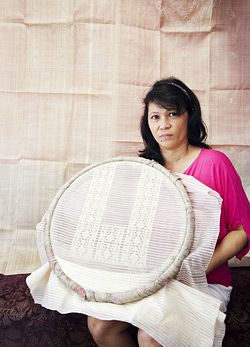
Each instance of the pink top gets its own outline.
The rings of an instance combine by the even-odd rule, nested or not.
[[[218,192],[223,200],[222,207],[220,225],[220,231],[217,243],[220,243],[224,236],[229,232],[236,229],[241,225],[242,225],[248,237],[248,241],[250,238],[250,205],[247,197],[243,189],[240,178],[227,156],[221,151],[202,148],[200,153],[191,165],[185,170],[184,174],[191,175],[209,187]],[[208,283],[219,284],[227,286],[232,285],[231,276],[228,264],[226,263],[216,269],[207,276]],[[241,259],[249,250],[250,246],[250,241],[248,244],[242,251],[237,254],[237,258]]]

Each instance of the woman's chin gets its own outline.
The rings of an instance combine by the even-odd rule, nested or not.
[[[173,142],[167,141],[163,141],[159,143],[160,148],[163,150],[168,150],[175,149],[176,147],[176,146]]]

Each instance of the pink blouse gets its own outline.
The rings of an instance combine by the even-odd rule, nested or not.
[[[241,225],[242,225],[248,237],[248,241],[250,238],[250,205],[247,197],[243,189],[240,178],[228,157],[223,153],[217,150],[206,149],[202,148],[200,153],[191,165],[185,170],[184,174],[191,175],[209,187],[218,192],[223,200],[222,205],[220,224],[220,230],[217,244],[220,243],[224,236],[229,232],[236,229]],[[228,264],[225,263],[212,272],[207,277],[208,283],[219,284],[227,286],[232,285],[231,276]],[[243,250],[237,254],[237,258],[241,259],[249,250],[250,246],[250,240],[247,245]]]

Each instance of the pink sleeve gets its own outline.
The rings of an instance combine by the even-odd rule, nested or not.
[[[225,226],[228,232],[237,229],[241,224],[247,235],[248,239],[248,245],[240,252],[236,256],[240,259],[249,252],[250,244],[250,205],[247,197],[244,191],[240,178],[232,164],[228,158],[224,155],[222,155],[223,163],[220,169],[220,173],[221,195],[223,199],[223,203],[222,207],[224,210]]]

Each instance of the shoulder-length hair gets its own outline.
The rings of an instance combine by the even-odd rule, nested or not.
[[[175,108],[177,113],[181,114],[187,110],[188,116],[188,143],[197,147],[210,148],[210,146],[205,143],[207,136],[206,126],[202,119],[201,113],[201,109],[199,101],[195,94],[181,81],[173,77],[169,77],[155,82],[143,100],[144,104],[144,112],[140,124],[141,135],[144,143],[145,148],[139,152],[139,156],[149,159],[153,159],[163,165],[164,165],[164,159],[161,153],[159,145],[154,138],[150,130],[148,123],[148,107],[150,102],[153,102],[167,109],[171,108]]]

